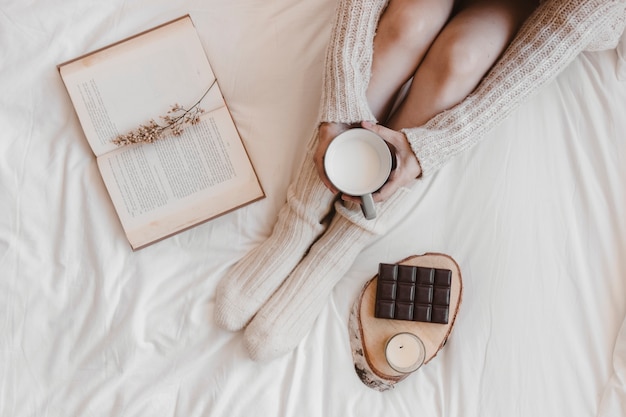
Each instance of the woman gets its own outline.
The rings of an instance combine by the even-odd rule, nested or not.
[[[355,91],[366,89],[367,103],[373,114],[364,120],[380,120],[383,125],[396,131],[422,125],[434,116],[458,103],[471,92],[510,42],[522,23],[537,6],[538,0],[467,0],[455,5],[453,0],[392,0],[382,14],[373,43],[372,73],[369,82],[364,78],[359,83],[367,84],[350,86],[345,81],[343,91],[331,87],[330,93],[349,94],[346,88]],[[422,173],[417,160],[403,135],[394,135],[389,132],[392,143],[400,150],[399,159],[400,163],[391,180],[376,196],[377,202],[386,199],[401,185],[405,185]],[[341,123],[325,123],[321,125],[319,143],[315,157],[320,176],[330,189],[337,192],[326,177],[323,167],[323,155],[330,141],[349,126]],[[329,56],[327,73],[344,80],[345,75],[337,73],[349,45],[344,45],[341,52]],[[391,108],[404,84],[411,80],[406,96],[391,115]],[[352,30],[350,36],[367,38],[371,34]],[[349,109],[351,105],[342,103],[340,110]],[[371,26],[359,26],[362,32]],[[356,11],[353,7],[343,12]],[[336,32],[334,36],[345,36]]]
[[[453,156],[476,144],[483,135],[511,113],[525,98],[552,79],[582,51],[614,47],[626,23],[626,0],[546,0],[539,5],[522,0],[371,0],[340,0],[327,54],[319,129],[313,134],[303,166],[289,188],[287,202],[281,211],[271,236],[237,263],[217,287],[215,317],[219,326],[234,331],[245,327],[244,342],[251,357],[256,360],[269,359],[292,350],[306,334],[326,302],[333,287],[346,272],[362,249],[403,219],[414,202],[419,179],[432,174]],[[377,133],[396,147],[397,167],[387,184],[376,195],[378,217],[365,221],[357,205],[349,197],[335,204],[331,223],[325,224],[337,194],[326,178],[322,165],[324,151],[332,139],[343,130],[359,124]]]

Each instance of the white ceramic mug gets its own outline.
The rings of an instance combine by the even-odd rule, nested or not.
[[[324,159],[324,166],[326,174],[331,183],[341,192],[348,195],[360,197],[362,211],[366,219],[372,219],[376,217],[376,213],[372,193],[381,188],[388,179],[393,167],[394,156],[387,142],[375,133],[363,128],[355,128],[346,131],[335,137],[328,146]]]

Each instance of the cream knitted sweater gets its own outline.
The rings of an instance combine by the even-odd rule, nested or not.
[[[452,157],[477,143],[484,134],[504,119],[525,99],[555,77],[582,51],[615,48],[626,23],[626,0],[546,0],[527,20],[503,55],[470,96],[454,107],[435,116],[424,125],[403,130],[420,163],[423,175],[429,175],[438,169]],[[366,91],[370,76],[373,51],[373,40],[379,18],[388,0],[340,0],[327,53],[321,109],[321,122],[356,123],[365,120],[376,121],[366,101]]]

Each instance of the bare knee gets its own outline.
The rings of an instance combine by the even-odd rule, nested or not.
[[[493,0],[478,0],[469,3],[472,7],[459,11],[446,25],[438,35],[415,73],[408,94],[391,121],[401,127],[420,125],[441,111],[451,108],[471,94],[507,46],[523,21],[532,10],[532,4],[518,11],[515,4]]]
[[[377,36],[389,45],[394,45],[410,53],[425,52],[442,28],[450,15],[452,2],[444,2],[440,0],[431,1],[427,0],[391,0],[382,18],[378,30]]]
[[[484,45],[468,42],[458,33],[452,31],[444,34],[438,39],[436,47],[432,49],[425,63],[423,70],[430,70],[433,76],[442,84],[459,84],[457,83],[476,85],[496,60],[498,52],[494,52],[489,48],[485,48]]]
[[[427,55],[425,64],[433,68],[442,78],[451,82],[463,82],[476,85],[491,67],[506,48],[523,22],[533,9],[534,0],[524,1],[526,5],[510,4],[506,2],[499,3],[494,1],[486,0],[481,2],[477,2],[474,7],[460,12],[443,30],[438,36]]]
[[[404,127],[409,126],[420,125],[441,111],[448,109],[459,103],[473,91],[497,57],[490,61],[485,58],[485,49],[482,44],[469,43],[449,31],[446,35],[438,38],[414,76],[408,96],[393,122]]]

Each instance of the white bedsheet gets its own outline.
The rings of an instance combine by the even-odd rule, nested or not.
[[[626,129],[626,81],[617,80],[617,51],[586,53],[478,145],[423,182],[414,212],[402,225],[366,249],[335,290],[311,332],[293,353],[268,363],[249,361],[239,335],[220,330],[213,323],[214,288],[233,263],[268,236],[317,115],[323,55],[335,3],[330,0],[87,1],[71,0],[24,1],[0,0],[0,413],[1,417],[51,416],[372,416],[589,416],[616,417],[626,415]],[[267,199],[139,251],[130,251],[96,168],[56,69],[56,64],[188,12],[192,16],[266,192]],[[435,359],[392,390],[381,394],[362,384],[353,369],[347,330],[348,311],[363,283],[376,273],[377,264],[431,251],[448,253],[461,265],[465,287],[463,303],[449,342]]]

